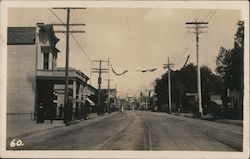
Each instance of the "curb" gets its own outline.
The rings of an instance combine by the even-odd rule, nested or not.
[[[223,129],[218,129],[212,128],[209,130],[205,130],[206,135],[210,138],[211,138],[217,141],[230,147],[238,150],[241,151],[243,150],[243,134],[240,134],[228,131]],[[173,114],[179,116],[186,117],[194,119],[199,119],[199,118],[195,118],[190,116],[177,114]],[[200,118],[201,121],[202,120],[209,121],[217,123],[222,123],[222,122],[217,121],[213,121]],[[229,122],[227,123],[223,123],[224,124],[232,125],[236,126],[240,126]]]
[[[243,135],[219,129],[220,130],[216,129],[216,131],[218,133],[214,133],[215,131],[214,129],[210,129],[212,130],[206,131],[206,135],[211,138],[217,141],[240,151],[243,151]],[[228,137],[229,136],[231,137]]]
[[[241,126],[242,128],[243,124],[244,123],[236,123],[228,121],[223,121],[211,120],[204,118],[196,118],[192,116],[186,115],[185,114],[183,115],[177,113],[173,113],[173,115],[185,117],[196,119],[208,121],[219,123],[228,124],[228,125]]]
[[[9,140],[13,138],[21,138],[25,137],[29,135],[36,134],[36,133],[50,130],[58,128],[65,127],[65,125],[61,125],[61,126],[50,127],[50,128],[38,130],[33,131],[22,134],[9,137],[7,137],[7,140]]]
[[[233,123],[235,122],[223,121],[216,121],[215,119],[215,122],[226,124],[232,125],[239,126],[243,127],[243,123],[235,123],[237,122]]]

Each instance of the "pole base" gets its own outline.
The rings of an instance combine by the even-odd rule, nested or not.
[[[201,118],[202,118],[203,115],[202,112],[200,112],[196,115],[199,115],[196,117]]]

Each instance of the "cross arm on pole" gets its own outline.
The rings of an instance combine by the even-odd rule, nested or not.
[[[79,23],[75,24],[69,24],[71,26],[85,26],[87,24],[83,23]],[[66,26],[67,24],[55,23],[51,24],[54,26]]]
[[[100,71],[100,73],[108,73],[108,71]],[[99,71],[92,71],[92,73],[99,73]]]
[[[81,30],[77,31],[69,31],[69,33],[85,33],[85,31],[79,31]],[[67,33],[67,31],[59,30],[58,31],[54,31],[54,33]]]
[[[106,60],[92,60],[92,62],[101,62],[99,61],[104,62],[110,62]]]
[[[164,68],[169,67],[174,67],[174,64],[163,64]]]
[[[198,28],[208,28],[208,26],[198,26]],[[197,27],[193,26],[195,27],[188,27],[190,26],[186,27],[186,28],[191,29],[195,29]]]
[[[88,9],[85,7],[53,7],[55,8],[51,8],[54,9]]]
[[[106,69],[102,68],[103,69],[96,68],[92,68],[92,70],[108,70],[110,69]]]
[[[208,22],[186,22],[187,25],[191,25],[195,24],[199,25],[200,24],[208,24]]]

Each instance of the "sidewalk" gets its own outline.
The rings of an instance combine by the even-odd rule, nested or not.
[[[214,121],[217,122],[218,122],[226,124],[234,125],[239,126],[243,126],[243,120],[238,120],[224,119],[218,119]]]
[[[239,126],[243,126],[243,120],[239,120],[225,119],[214,119],[212,116],[208,115],[207,116],[203,116],[201,119],[210,121],[215,122],[223,123],[226,124]],[[174,115],[187,117],[194,118],[193,114],[191,113],[173,113]]]
[[[37,124],[36,121],[28,121],[24,123],[19,122],[15,123],[8,123],[7,126],[7,130],[6,137],[8,138],[23,137],[36,133],[43,131],[45,131],[58,128],[65,127],[65,125],[63,122],[63,120],[53,120],[53,123],[51,124],[50,120],[45,120],[45,122],[40,124]],[[88,114],[87,120],[81,119],[82,120],[77,120],[76,123],[91,120],[105,116],[106,116],[110,113],[104,113],[103,115],[99,115],[98,117],[97,113],[90,113],[92,114]]]
[[[65,126],[65,125],[62,120],[53,120],[53,122],[51,125],[50,120],[45,120],[45,122],[40,124],[37,124],[36,121],[28,121],[24,123],[16,122],[18,123],[8,123],[7,126],[7,132],[6,137],[9,138],[13,138],[19,136],[17,137],[22,137],[38,132],[45,130],[49,130],[55,128],[57,128]]]

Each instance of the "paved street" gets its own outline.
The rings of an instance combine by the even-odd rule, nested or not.
[[[61,150],[185,150],[230,151],[238,151],[241,146],[236,143],[231,144],[225,140],[220,140],[225,138],[239,141],[240,144],[242,140],[242,127],[195,119],[162,113],[139,111],[127,111],[123,112],[115,112],[105,117],[92,120],[83,121],[75,125],[67,127],[59,128],[45,132],[42,132],[21,138],[24,144],[25,145],[17,149],[40,149],[44,150],[48,149]]]

